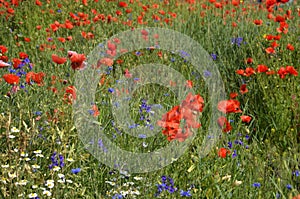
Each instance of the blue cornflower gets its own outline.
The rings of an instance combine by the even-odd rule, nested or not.
[[[144,134],[139,134],[138,137],[144,139],[148,137]]]
[[[261,187],[261,184],[257,182],[256,182],[252,184],[253,187],[257,187],[257,188]]]
[[[232,155],[232,159],[233,158],[237,157],[237,154],[235,149]]]
[[[79,168],[74,168],[76,169],[71,169],[71,173],[76,174],[77,174],[82,170]]]
[[[288,184],[286,186],[287,189],[291,190],[292,189],[292,185]]]
[[[108,91],[108,92],[113,93],[114,91],[114,89],[113,88],[109,88]]]
[[[25,58],[23,61],[24,63],[29,64],[30,63],[30,59],[29,58]]]
[[[60,166],[61,168],[64,167],[65,163],[64,162],[64,157],[61,155],[59,155],[60,162]]]
[[[244,143],[240,140],[235,140],[235,142],[234,143],[238,145],[243,145]]]
[[[299,177],[300,173],[299,170],[295,170],[297,171],[293,172],[293,176],[294,175],[297,177]]]
[[[186,191],[181,190],[180,193],[180,195],[184,197],[188,197],[192,196],[190,192],[190,190]]]
[[[124,197],[120,194],[116,194],[111,198],[114,199],[122,199]]]
[[[171,58],[170,62],[171,60],[171,62],[175,62],[175,58]]]
[[[42,113],[41,111],[36,111],[34,114],[39,116],[43,114]]]
[[[210,71],[206,70],[204,72],[204,77],[210,77],[212,75]]]
[[[228,148],[231,149],[232,147],[232,142],[230,140],[228,143]]]
[[[55,151],[50,158],[52,163],[52,164],[49,165],[49,169],[51,169],[55,166],[58,166],[58,162],[56,158],[57,153]]]
[[[217,54],[213,53],[212,52],[211,56],[214,61],[217,59]]]
[[[102,139],[100,139],[102,138],[98,139],[98,145],[101,149],[102,147],[102,149],[106,154],[107,150],[104,145]]]

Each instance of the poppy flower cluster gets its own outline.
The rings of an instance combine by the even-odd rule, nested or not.
[[[203,98],[199,95],[192,95],[192,93],[189,93],[186,98],[181,104],[173,107],[170,111],[163,115],[162,120],[157,121],[157,124],[165,129],[161,132],[167,136],[167,141],[177,140],[181,142],[185,141],[189,137],[193,135],[191,128],[200,128],[201,124],[197,122],[197,113],[202,112],[204,106],[204,102]]]
[[[271,75],[276,74],[276,72],[274,70],[270,70],[267,65],[259,64],[256,69],[252,68],[253,67],[248,67],[244,70],[245,69],[240,69],[236,70],[236,73],[239,75],[248,77],[256,73],[266,73],[267,75]],[[278,76],[282,79],[286,78],[284,77],[289,74],[294,76],[298,76],[298,71],[292,66],[288,66],[284,67],[280,67],[277,71]]]

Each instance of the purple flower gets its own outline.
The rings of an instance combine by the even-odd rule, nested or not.
[[[214,61],[217,59],[217,54],[212,53],[211,56]]]
[[[186,191],[181,190],[180,193],[180,195],[184,197],[188,197],[192,196],[190,192],[190,190]]]
[[[237,157],[237,154],[235,149],[232,155],[232,159],[233,158]]]
[[[73,168],[75,169],[71,169],[71,173],[76,174],[77,174],[82,170],[79,168]]]
[[[207,70],[205,70],[204,73],[204,77],[210,77],[211,76],[211,72]]]

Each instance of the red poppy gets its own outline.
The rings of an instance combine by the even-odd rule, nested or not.
[[[249,77],[250,76],[254,74],[255,74],[255,70],[251,67],[247,67],[245,70],[245,76]]]
[[[74,86],[68,86],[65,91],[64,99],[67,99],[69,104],[72,104],[72,101],[75,100],[76,100],[76,91]]]
[[[242,121],[242,122],[249,123],[252,119],[252,117],[250,116],[243,115],[241,116],[240,117]]]
[[[158,125],[164,128],[166,128],[161,132],[165,135],[166,135],[168,140],[171,141],[175,139],[181,142],[183,141],[192,135],[191,129],[189,128],[198,128],[202,125],[198,123],[197,124],[196,118],[197,112],[202,111],[203,106],[202,102],[205,103],[200,95],[197,95],[193,96],[190,92],[184,101],[183,99],[183,101],[180,106],[176,106],[172,108],[169,112],[163,115],[162,119],[157,122]],[[185,123],[183,127],[180,126],[182,122],[181,121],[182,119]]]
[[[288,73],[284,67],[281,67],[278,71],[277,73],[280,77],[282,80]]]
[[[2,45],[0,45],[0,53],[4,54],[8,51],[7,47],[6,47]]]
[[[275,52],[274,48],[273,47],[269,47],[264,50],[269,54],[274,54]]]
[[[274,36],[272,35],[266,35],[264,38],[270,41],[271,40],[273,40]]]
[[[289,43],[287,46],[287,49],[291,51],[294,51],[294,46],[293,45]]]
[[[237,100],[229,99],[231,100],[223,100],[218,103],[218,110],[226,114],[227,113],[242,113],[242,111],[240,109],[240,102]]]
[[[298,76],[298,73],[296,69],[292,66],[286,66],[286,71],[290,74],[296,76]]]
[[[232,92],[231,94],[230,92],[230,97],[231,99],[235,99],[238,95],[238,93],[236,92]]]
[[[259,73],[267,72],[269,69],[267,66],[263,65],[258,65],[256,71]]]
[[[38,0],[36,0],[35,4],[36,2],[36,5],[41,6],[42,6],[42,3]]]
[[[121,2],[123,1],[119,2],[119,7],[127,7],[129,5],[125,2]]]
[[[28,72],[26,75],[26,83],[30,84],[30,82],[31,80],[38,84],[40,87],[43,83],[43,78],[45,77],[45,73],[41,72],[37,73],[35,73],[31,71],[32,72]]]
[[[131,78],[132,76],[132,75],[126,67],[124,74],[125,77],[127,78]]]
[[[32,39],[25,37],[27,38],[24,38],[25,43],[26,42],[30,42],[31,40]]]
[[[271,44],[272,47],[275,48],[279,46],[279,44],[275,41],[274,40]]]
[[[12,60],[13,62],[13,66],[16,70],[18,68],[22,61],[20,60],[22,59],[14,58]]]
[[[96,117],[100,114],[98,109],[97,105],[93,104],[95,105],[92,105],[92,111],[94,112],[92,112],[94,117]]]
[[[256,19],[255,21],[254,19],[254,24],[258,25],[262,25],[263,24],[263,20],[260,20]]]
[[[20,52],[19,54],[19,58],[22,59],[28,58],[28,55],[24,52]]]
[[[86,59],[85,55],[83,54],[79,54],[76,52],[72,51],[68,51],[68,57],[70,58],[71,62],[71,67],[75,70],[80,70],[85,68],[85,66],[84,62]]]
[[[111,66],[112,66],[114,62],[114,60],[113,59],[104,57],[105,58],[102,58],[98,61],[97,66],[98,68],[102,66],[100,65]]]
[[[227,133],[231,131],[232,129],[232,127],[226,118],[227,117],[222,116],[218,118],[217,122],[220,128],[222,128],[222,132]]]
[[[186,83],[186,87],[191,88],[193,87],[193,82],[191,80],[187,80]]]
[[[229,150],[224,148],[220,148],[218,152],[218,156],[222,158],[226,158],[227,154],[230,154],[230,151]]]
[[[52,54],[52,61],[56,63],[57,64],[63,64],[68,60],[66,58],[60,57],[55,54]]]
[[[240,93],[243,94],[247,93],[248,92],[247,85],[246,84],[242,84],[240,88]]]
[[[251,58],[247,58],[246,63],[248,64],[252,64],[253,62],[253,58],[249,57]]]
[[[5,81],[9,84],[19,84],[20,78],[19,76],[12,74],[5,74],[2,76]]]
[[[240,75],[244,75],[244,72],[246,72],[242,69],[238,69],[240,70],[236,70],[236,73]]]
[[[277,17],[276,15],[275,21],[278,22],[285,22],[285,18],[279,15]]]

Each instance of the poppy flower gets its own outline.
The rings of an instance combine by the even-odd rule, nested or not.
[[[255,70],[251,67],[247,67],[245,70],[245,76],[249,77],[250,76],[254,74],[255,74]]]
[[[125,2],[121,1],[120,3],[119,1],[119,7],[127,7],[129,5]]]
[[[242,84],[240,88],[240,93],[243,94],[247,93],[248,92],[247,85],[246,84]]]
[[[242,121],[242,122],[249,123],[252,119],[252,117],[250,116],[243,115],[241,116],[240,117]]]
[[[114,62],[114,60],[110,58],[104,57],[105,58],[102,58],[98,61],[97,66],[98,68],[102,66],[100,65],[112,66]]]
[[[273,47],[269,47],[264,50],[269,54],[274,54],[275,52],[274,48]]]
[[[0,45],[0,53],[5,54],[7,51],[8,50],[6,46]]]
[[[235,99],[238,95],[239,94],[235,92],[231,92],[233,93],[230,93],[230,97],[231,99]]]
[[[260,20],[256,19],[255,21],[254,19],[254,24],[257,25],[262,25],[263,24],[263,20]]]
[[[218,110],[226,114],[227,113],[242,113],[241,109],[240,108],[240,102],[237,100],[229,99],[231,100],[223,100],[218,103]]]
[[[224,148],[220,148],[218,152],[218,156],[222,158],[226,158],[227,154],[230,154],[230,151],[229,150]]]
[[[124,74],[125,77],[127,78],[131,78],[132,76],[132,75],[126,67]]]
[[[64,99],[68,100],[68,103],[71,104],[72,104],[72,101],[75,100],[76,100],[76,91],[74,86],[68,86],[65,91]]]
[[[281,67],[277,72],[277,73],[280,77],[282,80],[288,73],[284,67]]]
[[[292,66],[286,66],[286,71],[290,74],[296,76],[298,76],[298,73],[296,69]]]
[[[43,78],[45,77],[45,73],[41,72],[37,73],[31,71],[27,73],[26,76],[26,83],[30,84],[30,82],[31,80],[38,84],[40,87],[43,83]]]
[[[37,2],[35,2],[37,6],[42,6],[42,2],[38,0],[35,1]]]
[[[13,62],[13,66],[16,70],[22,62],[22,60],[17,58],[13,58],[12,60]]]
[[[263,65],[258,65],[256,71],[259,73],[267,72],[269,69],[267,66]]]
[[[247,58],[246,63],[248,64],[252,64],[253,62],[253,58],[249,57],[251,58]]]
[[[55,54],[52,54],[52,61],[56,63],[57,64],[63,64],[68,60],[66,58],[60,57]]]
[[[28,58],[28,55],[24,52],[20,52],[19,54],[19,58],[22,59]]]
[[[293,51],[294,51],[294,46],[292,44],[288,44],[287,47],[288,50]]]
[[[97,105],[93,104],[95,105],[92,105],[92,109],[90,110],[93,112],[91,112],[94,117],[96,117],[100,114],[98,109]]]
[[[11,85],[15,84],[19,84],[20,78],[19,76],[12,74],[5,74],[4,73],[3,78],[8,84],[13,84]]]
[[[236,73],[239,75],[244,75],[245,71],[242,69],[238,69],[240,70],[236,70]]]
[[[0,68],[2,68],[10,66],[11,65],[1,60],[0,61]]]
[[[222,128],[222,132],[227,133],[231,131],[232,129],[232,127],[226,118],[227,117],[222,116],[218,118],[217,122],[220,128]]]
[[[73,51],[68,51],[68,57],[69,57],[71,62],[71,66],[73,70],[79,70],[84,69],[86,65],[85,66],[84,60],[85,62],[86,58],[84,54],[78,54],[77,52]]]
[[[186,87],[191,88],[193,87],[193,82],[191,80],[187,80],[186,83]]]

